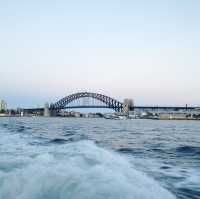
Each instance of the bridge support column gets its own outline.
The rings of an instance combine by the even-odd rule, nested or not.
[[[50,109],[49,108],[49,104],[47,103],[45,103],[44,108],[44,116],[46,117],[50,117],[51,115]]]

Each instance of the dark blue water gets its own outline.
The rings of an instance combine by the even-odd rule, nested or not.
[[[47,118],[40,117],[36,118],[0,118],[0,199],[110,199],[169,199],[173,198],[186,199],[195,199],[200,198],[200,122],[196,121],[164,121],[142,120],[119,120],[89,119]]]

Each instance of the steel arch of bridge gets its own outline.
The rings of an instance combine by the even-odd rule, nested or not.
[[[96,93],[86,92],[81,92],[73,94],[72,94],[63,98],[57,102],[51,105],[51,108],[54,109],[65,109],[69,103],[76,100],[80,98],[88,97],[93,98],[102,102],[109,108],[113,109],[117,112],[122,112],[123,106],[124,105],[120,102],[112,98],[105,95],[100,94]]]

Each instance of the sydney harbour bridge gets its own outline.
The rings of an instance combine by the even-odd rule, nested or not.
[[[89,92],[79,92],[67,96],[54,103],[49,106],[47,106],[40,108],[33,108],[23,109],[23,111],[29,113],[40,112],[44,112],[44,114],[48,112],[51,114],[51,113],[65,109],[88,108],[86,109],[93,108],[103,108],[103,109],[107,108],[112,109],[116,112],[126,113],[126,115],[129,111],[133,111],[138,109],[147,110],[166,110],[170,111],[187,110],[193,110],[197,108],[197,107],[179,106],[180,107],[174,106],[134,106],[133,101],[132,99],[126,99],[122,102],[119,101],[111,97],[102,94]]]

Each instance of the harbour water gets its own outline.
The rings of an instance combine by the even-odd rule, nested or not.
[[[115,120],[76,118],[46,118],[42,117],[28,118],[0,118],[0,199],[172,199],[176,198],[181,199],[195,199],[200,198],[200,122],[196,121],[169,121],[147,120]]]

